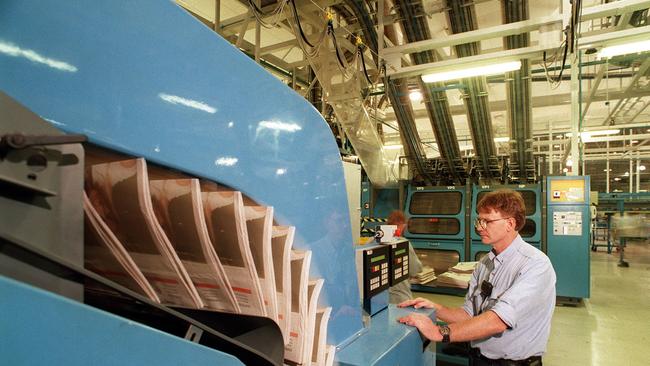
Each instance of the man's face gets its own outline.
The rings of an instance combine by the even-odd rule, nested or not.
[[[503,240],[514,227],[514,223],[515,219],[504,215],[500,212],[491,209],[488,211],[481,211],[475,224],[475,226],[484,244],[493,244]]]

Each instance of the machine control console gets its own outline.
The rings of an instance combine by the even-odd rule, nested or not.
[[[360,273],[360,282],[362,285],[362,298],[367,299],[387,289],[390,285],[390,250],[389,246],[376,245],[366,248],[359,248],[357,251],[357,262]]]
[[[391,287],[409,278],[409,244],[407,240],[397,242],[388,244],[390,254],[391,274],[389,278]]]

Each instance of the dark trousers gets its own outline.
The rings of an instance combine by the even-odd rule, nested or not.
[[[482,355],[478,349],[474,348],[470,350],[469,359],[469,366],[542,366],[542,360],[540,356],[532,356],[524,360],[518,360],[498,359],[496,360],[490,359]]]

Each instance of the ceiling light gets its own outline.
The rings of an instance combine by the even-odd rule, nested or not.
[[[451,71],[427,74],[420,76],[425,83],[430,83],[451,80],[455,80],[470,77],[500,74],[510,71],[519,70],[521,67],[521,61],[512,61],[503,63],[467,68]]]
[[[650,40],[641,41],[624,44],[605,47],[598,53],[597,58],[599,59],[604,58],[608,58],[620,55],[635,53],[645,52],[650,50]]]
[[[387,150],[395,150],[400,149],[404,146],[400,145],[384,145],[384,149]]]
[[[614,179],[615,181],[619,181],[622,179],[618,177],[615,177]]]
[[[508,137],[497,137],[493,139],[495,143],[496,142],[507,142],[511,139]]]
[[[647,170],[646,169],[646,167],[644,165],[640,165],[638,169],[641,171]]]
[[[632,139],[631,144],[635,144],[639,142],[638,140],[633,140]]]
[[[628,177],[626,176],[629,176],[629,172],[625,172],[624,175],[624,176]]]
[[[566,173],[568,172],[568,168],[563,168],[563,172]]]
[[[409,97],[411,101],[416,102],[421,101],[423,98],[422,93],[419,91],[413,91],[409,93]]]
[[[572,167],[573,165],[573,161],[571,160],[567,160],[566,162],[566,166],[568,167]]]
[[[558,145],[553,145],[554,148],[559,148],[562,146]]]
[[[606,172],[610,171],[611,173],[612,169],[605,169],[602,171]]]

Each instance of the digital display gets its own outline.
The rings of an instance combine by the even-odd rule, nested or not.
[[[373,263],[384,260],[386,258],[385,255],[379,255],[381,256],[377,256],[370,259],[370,262]]]
[[[395,255],[400,255],[405,253],[406,251],[406,249],[400,249],[402,250],[397,250],[395,253]]]

